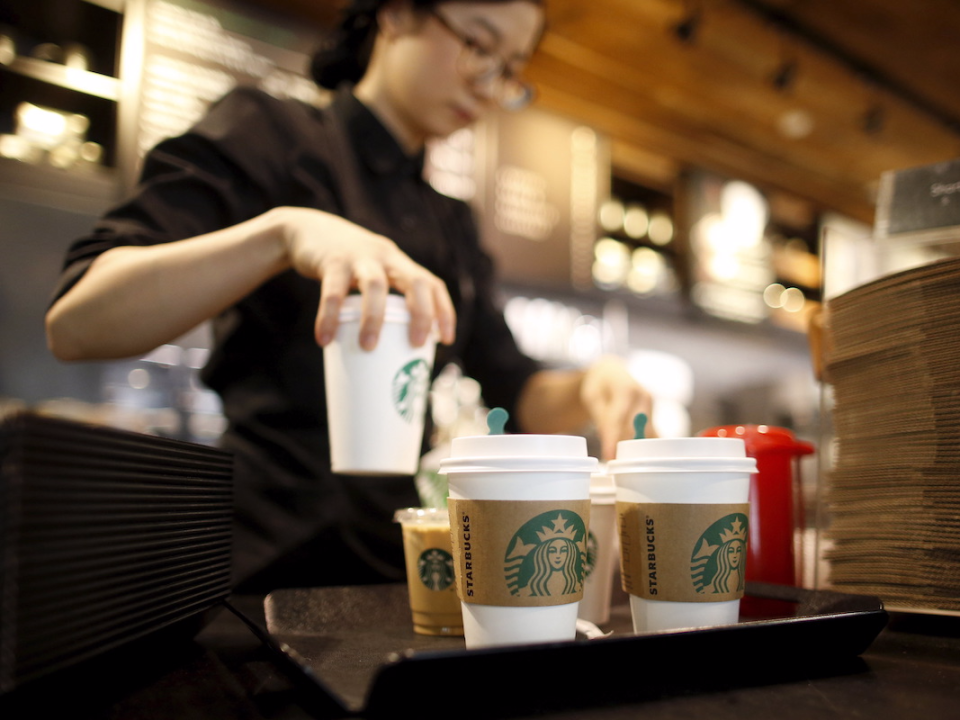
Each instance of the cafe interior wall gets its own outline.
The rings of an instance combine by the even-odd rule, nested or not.
[[[502,119],[454,140],[452,158],[477,164],[473,178],[461,171],[450,194],[466,196],[471,188],[487,194],[486,210],[494,207],[498,184],[512,189],[528,203],[505,215],[515,226],[496,227],[492,217],[481,218],[485,236],[501,236],[490,241],[506,278],[503,300],[537,300],[573,318],[581,329],[567,352],[542,357],[554,365],[590,360],[595,352],[613,352],[651,366],[680,368],[681,389],[668,398],[682,405],[675,433],[694,432],[710,425],[745,422],[783,423],[804,432],[815,424],[816,395],[802,334],[764,325],[757,327],[690,314],[684,301],[636,298],[629,293],[598,291],[591,283],[589,265],[594,249],[596,208],[610,192],[611,173],[606,142],[592,130],[529,110],[521,120]],[[64,365],[46,351],[42,319],[68,242],[87,231],[94,219],[114,198],[108,192],[83,202],[65,201],[67,195],[15,183],[0,182],[0,210],[5,260],[0,266],[0,403],[38,405],[55,412],[88,416],[146,431],[212,442],[222,424],[216,398],[199,386],[195,376],[210,343],[206,326],[146,357],[111,363]],[[156,129],[158,120],[188,122],[183,108],[202,110],[210,77],[228,83],[227,68],[215,64],[207,44],[221,42],[244,57],[243,73],[250,74],[263,67],[280,68],[266,79],[282,94],[301,96],[307,88],[292,70],[300,60],[264,40],[281,21],[237,23],[237,13],[216,14],[230,4],[216,2],[196,39],[189,33],[188,15],[201,6],[170,3],[149,6],[167,14],[146,20],[144,3],[130,3],[125,18],[124,94],[119,107],[119,146],[113,153],[126,183],[142,153],[145,126]],[[185,75],[177,85],[177,114],[148,107],[149,69],[155,65],[167,73],[187,61],[201,65],[205,82],[193,87]],[[557,229],[548,252],[541,241],[525,256],[515,233],[519,220],[521,233]],[[579,195],[546,198],[542,179],[567,188],[580,187]],[[477,153],[496,159],[493,166],[481,167]],[[586,340],[592,327],[602,342]],[[149,33],[159,23],[168,31]],[[662,376],[650,384],[662,390]],[[520,326],[521,344],[529,344]],[[13,163],[4,160],[4,174]],[[236,80],[257,81],[253,75]]]

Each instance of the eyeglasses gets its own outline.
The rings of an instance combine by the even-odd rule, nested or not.
[[[462,44],[462,50],[458,60],[458,70],[464,78],[473,83],[482,83],[494,81],[494,95],[501,107],[507,110],[516,111],[526,107],[535,96],[534,88],[514,73],[505,59],[485,47],[476,39],[458,29],[435,8],[430,8],[429,12],[438,22]]]

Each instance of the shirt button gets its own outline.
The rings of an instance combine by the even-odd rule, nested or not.
[[[405,231],[411,231],[419,226],[419,219],[416,215],[408,214],[401,217],[401,222],[400,220],[401,228]]]

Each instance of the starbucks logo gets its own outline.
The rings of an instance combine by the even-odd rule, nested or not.
[[[588,532],[586,544],[586,558],[584,566],[584,580],[590,577],[596,566],[598,557],[599,547],[599,543],[592,530]]]
[[[509,542],[504,564],[505,579],[510,593],[517,596],[557,596],[578,593],[582,590],[586,560],[586,527],[582,518],[574,512],[567,510],[555,510],[540,515],[525,523]]]
[[[433,591],[441,591],[450,587],[454,581],[454,562],[450,553],[438,548],[429,548],[419,555],[417,565],[418,575],[424,586]]]
[[[711,525],[701,536],[691,557],[691,576],[695,590],[701,594],[712,594],[738,592],[744,590],[744,573],[748,519],[744,513],[733,513],[722,518]]]
[[[426,398],[429,385],[430,367],[424,359],[417,359],[407,363],[395,374],[392,384],[392,398],[394,406],[402,418],[409,422],[420,416]]]

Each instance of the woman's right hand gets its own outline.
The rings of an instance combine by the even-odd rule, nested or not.
[[[360,346],[370,351],[376,345],[383,322],[388,292],[392,288],[404,293],[411,316],[410,341],[413,346],[422,346],[436,324],[441,342],[449,344],[454,340],[456,319],[454,307],[444,282],[401,251],[393,241],[333,214],[308,208],[282,207],[269,211],[272,221],[278,224],[289,264],[300,275],[323,282],[315,327],[316,340],[322,347],[332,340],[336,331],[343,299],[354,288],[362,294],[360,332]]]

